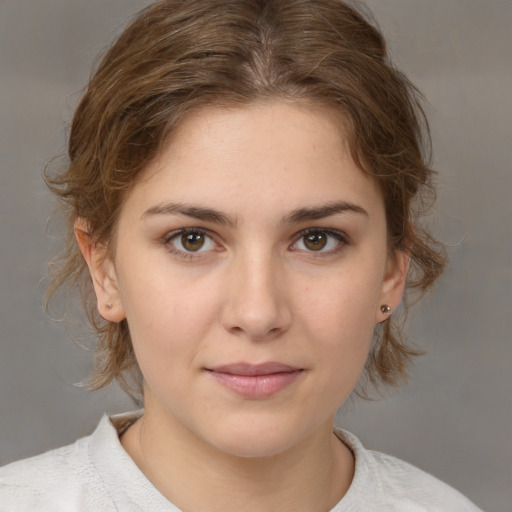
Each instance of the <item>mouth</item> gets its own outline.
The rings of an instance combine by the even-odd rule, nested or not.
[[[276,362],[269,362],[255,365],[246,363],[239,363],[223,365],[205,369],[218,383],[236,394],[245,398],[256,399],[268,398],[278,393],[293,384],[304,371],[303,369]]]

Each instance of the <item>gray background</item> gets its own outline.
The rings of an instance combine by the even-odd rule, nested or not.
[[[382,401],[348,403],[339,414],[339,424],[355,431],[368,446],[404,458],[449,482],[487,511],[512,511],[512,346],[509,329],[512,306],[512,183],[511,160],[512,106],[512,1],[506,0],[373,0],[368,2],[387,36],[394,58],[425,93],[433,131],[436,167],[441,170],[438,212],[432,218],[443,241],[449,245],[450,266],[436,291],[411,314],[410,331],[414,340],[429,351],[415,366],[410,383]],[[56,250],[56,242],[45,232],[53,203],[40,178],[45,163],[65,150],[66,127],[96,55],[135,11],[149,2],[139,0],[0,0],[0,464],[67,443],[92,430],[103,411],[117,412],[134,406],[117,388],[90,394],[72,384],[87,376],[91,356],[70,341],[63,327],[46,318],[41,307],[45,262]]]

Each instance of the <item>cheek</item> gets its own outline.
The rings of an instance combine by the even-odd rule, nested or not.
[[[300,298],[303,317],[308,319],[310,326],[320,333],[326,333],[338,332],[343,338],[366,337],[374,331],[375,316],[379,303],[382,279],[381,273],[373,267],[363,268],[357,272],[344,270],[328,275],[325,279],[310,284],[298,294]]]
[[[299,296],[308,298],[302,300],[301,306],[304,330],[307,336],[315,344],[315,358],[318,365],[327,369],[324,376],[325,380],[335,381],[340,389],[351,388],[357,381],[366,361],[371,344],[375,325],[375,314],[379,304],[380,290],[378,273],[369,269],[363,272],[348,272],[332,275],[321,288],[317,283]]]
[[[183,282],[176,276],[166,276],[161,272],[156,272],[141,279],[129,279],[124,281],[121,290],[121,295],[137,359],[143,373],[157,367],[162,371],[172,370],[173,375],[179,370],[180,362],[193,360],[204,347],[200,344],[206,337],[218,313],[217,294],[215,294],[212,287],[199,286],[198,282]]]

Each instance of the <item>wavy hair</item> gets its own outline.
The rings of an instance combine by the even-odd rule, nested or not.
[[[73,226],[79,217],[87,222],[92,243],[114,245],[116,224],[124,199],[140,173],[158,153],[175,128],[191,112],[209,105],[242,106],[266,98],[307,100],[339,113],[353,158],[364,172],[371,174],[379,185],[385,201],[390,252],[406,251],[412,260],[407,286],[422,293],[428,290],[443,270],[445,253],[433,237],[420,227],[420,219],[434,199],[428,126],[421,104],[421,95],[406,77],[390,63],[383,37],[367,12],[339,0],[161,0],[140,12],[103,56],[74,114],[69,139],[69,164],[63,172],[45,178],[50,188],[67,206],[68,231],[65,252],[53,270],[48,297],[67,283],[80,289],[90,322],[97,335],[94,375],[90,379],[91,388],[99,388],[116,379],[132,396],[140,391],[140,375],[126,322],[108,323],[99,316],[87,266],[74,239]],[[365,370],[366,380],[374,384],[396,384],[406,377],[408,363],[418,352],[403,339],[400,319],[395,314],[377,327]]]

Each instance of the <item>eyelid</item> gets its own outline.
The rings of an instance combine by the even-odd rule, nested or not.
[[[196,227],[186,227],[177,229],[166,233],[161,239],[162,243],[166,248],[170,252],[185,259],[199,258],[223,247],[218,241],[218,236],[207,229]],[[338,252],[348,245],[350,245],[350,238],[345,232],[337,229],[320,227],[311,227],[302,230],[295,235],[289,248],[293,251],[300,251],[306,253],[311,256],[325,256],[334,254]],[[200,234],[210,239],[215,245],[214,249],[202,251],[187,251],[176,248],[171,242],[178,237],[189,233]],[[301,239],[310,234],[322,234],[335,239],[337,242],[336,247],[326,250],[322,250],[316,251],[304,249],[299,249],[295,247]]]
[[[174,230],[165,234],[161,239],[163,244],[168,251],[184,259],[188,259],[204,257],[208,253],[213,251],[210,250],[200,251],[186,251],[176,248],[171,242],[178,237],[188,234],[200,234],[210,239],[215,244],[216,248],[220,246],[215,237],[210,231],[203,228],[195,227],[188,227]]]
[[[291,245],[291,250],[301,250],[309,255],[318,256],[334,254],[346,246],[350,244],[350,239],[346,233],[337,229],[318,227],[311,227],[300,231],[300,232],[295,235],[293,243]],[[294,246],[304,237],[310,234],[318,234],[318,233],[329,236],[336,239],[338,242],[337,246],[333,249],[325,251],[310,251],[299,249],[294,249]]]
[[[191,233],[195,233],[207,236],[213,239],[213,237],[211,233],[203,228],[195,227],[189,227],[185,228],[180,228],[166,233],[162,238],[163,242],[168,242],[174,238],[180,235]]]

